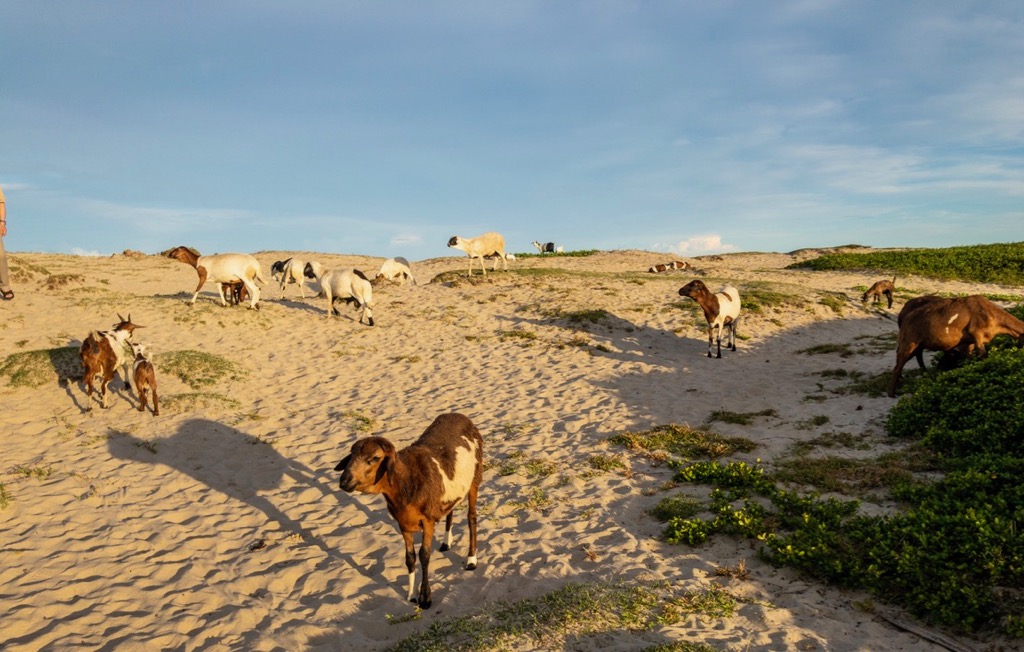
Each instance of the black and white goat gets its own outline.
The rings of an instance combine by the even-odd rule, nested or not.
[[[369,326],[375,326],[372,310],[373,300],[372,285],[364,273],[356,269],[348,269],[332,270],[325,268],[317,261],[313,261],[306,264],[304,268],[304,275],[309,278],[317,280],[327,301],[327,317],[331,318],[333,314],[340,314],[333,306],[335,299],[356,304],[357,308],[361,309],[360,324],[366,319]]]
[[[541,243],[537,241],[533,241],[532,245],[539,250],[537,251],[542,254],[547,253],[564,253],[564,248],[555,244],[554,242]]]
[[[293,283],[298,285],[300,292],[300,297],[304,299],[304,271],[305,265],[304,261],[293,257],[283,261],[275,261],[271,268],[271,273],[272,279],[279,281],[281,293],[284,293],[288,284]]]
[[[352,446],[350,454],[338,463],[334,470],[342,472],[339,484],[342,491],[384,495],[388,511],[398,524],[405,544],[405,560],[408,573],[408,599],[424,609],[430,608],[432,602],[428,576],[433,534],[436,523],[445,518],[445,538],[440,551],[451,549],[453,509],[465,499],[468,507],[469,549],[466,570],[474,570],[477,564],[477,497],[483,474],[483,443],[480,433],[468,417],[455,412],[439,415],[415,442],[399,451],[384,437],[369,437],[357,440]],[[414,537],[415,532],[422,532],[419,554],[422,575],[418,596],[414,593],[416,556]]]
[[[132,323],[130,313],[127,319],[118,314],[119,323],[113,325],[113,330],[105,331],[91,331],[80,346],[80,356],[84,370],[83,380],[86,387],[88,410],[92,410],[92,394],[94,390],[94,380],[98,375],[101,379],[99,392],[101,406],[107,409],[107,393],[108,387],[119,368],[126,388],[130,390],[130,379],[129,372],[131,361],[126,355],[125,349],[135,329],[142,327]]]

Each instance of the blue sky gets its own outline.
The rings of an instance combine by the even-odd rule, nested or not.
[[[130,248],[152,253],[185,243],[205,253],[280,249],[424,258],[461,254],[445,247],[448,237],[502,231],[511,251],[531,251],[531,240],[554,241],[570,249],[647,249],[686,256],[728,251],[778,251],[843,244],[929,247],[1024,240],[1024,2],[935,1],[621,2],[615,0],[491,2],[0,1],[0,182],[8,198],[8,250],[108,254]]]

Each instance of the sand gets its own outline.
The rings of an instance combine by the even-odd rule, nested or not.
[[[259,252],[266,280],[261,311],[216,305],[214,287],[205,287],[194,307],[186,304],[197,281],[194,269],[154,254],[95,258],[42,254],[13,254],[16,300],[0,303],[0,353],[78,346],[91,330],[111,328],[120,313],[144,327],[136,335],[156,356],[162,411],[158,417],[136,411],[137,400],[115,380],[109,408],[88,411],[83,385],[44,365],[34,386],[12,386],[0,378],[0,432],[4,433],[0,479],[8,498],[0,531],[0,649],[177,649],[292,650],[379,649],[446,617],[472,613],[495,601],[536,597],[575,581],[666,580],[693,591],[716,582],[743,600],[735,615],[720,619],[694,619],[643,634],[619,632],[601,638],[602,648],[628,650],[659,641],[702,641],[722,650],[942,650],[863,608],[867,594],[838,590],[759,561],[750,543],[722,537],[695,548],[665,544],[659,537],[662,526],[644,512],[665,496],[671,469],[606,443],[611,435],[668,423],[703,425],[713,411],[777,411],[748,425],[714,424],[715,431],[754,439],[759,447],[737,459],[772,461],[792,454],[792,445],[838,431],[866,437],[873,450],[829,453],[870,455],[888,446],[881,424],[892,400],[822,391],[821,370],[841,368],[876,374],[892,368],[892,350],[845,357],[799,353],[817,344],[867,341],[896,334],[894,309],[861,306],[858,292],[883,274],[794,272],[784,266],[816,252],[741,254],[692,261],[709,286],[773,287],[808,296],[808,303],[744,315],[738,351],[708,360],[705,330],[676,293],[696,272],[645,273],[648,267],[673,257],[644,251],[612,251],[585,257],[528,258],[512,262],[512,268],[556,270],[532,275],[494,273],[484,282],[428,283],[435,275],[468,268],[465,256],[413,262],[418,284],[375,286],[375,328],[366,327],[350,307],[328,321],[323,300],[270,282],[270,265],[292,253]],[[410,614],[401,539],[380,498],[341,493],[333,468],[356,438],[373,433],[409,444],[440,412],[462,411],[482,430],[488,462],[480,503],[480,567],[463,571],[467,537],[461,512],[453,551],[432,555],[433,606],[420,619],[391,624]],[[214,354],[235,363],[238,371],[198,390],[160,367],[159,355],[184,349]],[[998,287],[901,277],[896,284],[907,292],[1008,292]],[[301,252],[299,257],[376,273],[382,258]],[[553,462],[558,471],[545,477],[496,473],[497,464],[516,460]],[[619,456],[628,471],[591,472],[593,455]],[[750,572],[746,580],[715,577],[714,569],[743,563]],[[820,303],[820,291],[841,299],[840,312]],[[570,321],[598,310],[606,311],[598,323]],[[531,508],[518,507],[531,497],[548,501]],[[824,414],[826,425],[806,426]]]

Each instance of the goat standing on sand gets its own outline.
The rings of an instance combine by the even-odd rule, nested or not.
[[[887,307],[891,310],[893,302],[893,295],[895,291],[895,283],[896,279],[895,275],[891,281],[883,279],[874,283],[862,296],[862,303],[866,303],[869,297],[873,297],[872,304],[879,303],[883,294],[887,300]]]
[[[507,271],[507,261],[505,251],[505,240],[499,233],[489,232],[473,238],[463,238],[459,236],[450,237],[447,247],[463,250],[471,258],[467,275],[472,276],[473,258],[479,258],[483,275],[486,276],[484,257],[496,257],[492,271],[496,271],[498,257],[503,261],[503,269]]]
[[[727,286],[712,294],[701,280],[693,280],[679,290],[679,295],[692,298],[701,306],[708,325],[708,352],[707,357],[712,358],[712,345],[716,341],[715,334],[717,328],[717,358],[721,358],[721,341],[723,328],[729,331],[729,343],[727,348],[736,352],[736,327],[739,320],[741,302],[738,290],[732,286]]]
[[[100,403],[105,410],[108,406],[107,401],[107,388],[117,371],[121,369],[122,377],[126,388],[130,390],[129,369],[130,360],[126,359],[125,348],[135,329],[142,327],[132,323],[130,313],[127,320],[118,314],[119,321],[111,331],[92,331],[85,339],[80,348],[80,356],[84,369],[83,381],[85,381],[88,406],[86,411],[91,411],[95,377],[100,375]]]
[[[531,244],[538,249],[539,254],[550,253],[563,253],[565,249],[561,246],[558,246],[553,242],[542,243],[535,241]]]
[[[251,298],[250,309],[257,309],[260,296],[259,288],[256,283],[266,284],[262,277],[260,264],[255,257],[248,254],[232,253],[201,256],[184,246],[178,246],[167,253],[168,257],[193,266],[197,272],[200,281],[189,304],[194,304],[199,292],[207,281],[220,284],[224,283],[241,282]],[[223,285],[218,285],[221,306],[227,306]]]
[[[159,410],[156,379],[155,368],[147,355],[145,348],[141,343],[130,342],[129,345],[134,356],[133,371],[133,377],[135,384],[135,389],[140,400],[138,411],[145,412],[147,404],[147,391],[152,393],[153,416],[159,416]]]
[[[398,523],[405,545],[405,560],[408,573],[408,599],[423,609],[429,608],[432,602],[428,574],[435,524],[445,517],[445,538],[440,548],[442,552],[451,549],[454,507],[465,500],[468,506],[469,548],[466,570],[474,570],[477,564],[477,498],[483,472],[483,442],[480,434],[469,418],[457,412],[439,415],[415,442],[398,452],[386,438],[369,436],[352,444],[351,453],[337,464],[334,470],[342,472],[339,484],[342,491],[384,495],[389,513]],[[422,532],[419,558],[422,574],[418,597],[414,591],[416,558],[414,536],[415,532]]]
[[[339,314],[333,306],[334,300],[341,300],[347,303],[353,303],[361,310],[360,323],[365,319],[370,327],[375,325],[372,313],[373,296],[371,284],[363,272],[356,269],[350,269],[332,270],[324,268],[319,262],[314,261],[306,264],[304,268],[304,275],[309,278],[317,280],[327,301],[327,317],[331,318],[335,314]]]
[[[271,268],[271,275],[273,279],[279,280],[281,293],[284,293],[288,284],[293,283],[298,285],[300,292],[300,297],[304,299],[304,269],[305,265],[304,261],[294,258],[290,258],[284,261],[278,261],[274,262]]]
[[[987,353],[986,348],[992,339],[999,335],[1004,334],[1017,338],[1018,346],[1024,345],[1024,322],[981,295],[953,298],[945,298],[932,295],[927,295],[910,300],[905,304],[898,317],[899,331],[896,363],[893,372],[888,395],[894,398],[904,365],[913,355],[924,370],[923,350],[952,352],[965,357],[975,353],[982,358]]]

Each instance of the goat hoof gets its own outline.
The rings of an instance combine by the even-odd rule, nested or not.
[[[466,570],[474,570],[478,567],[476,563],[468,563],[466,566]]]
[[[418,607],[423,610],[431,609],[430,608],[432,604],[432,600],[428,598],[429,599],[423,600],[421,599],[417,601]]]
[[[446,543],[442,543],[439,548],[440,553],[441,552],[445,552],[449,550],[450,550],[450,546]]]

